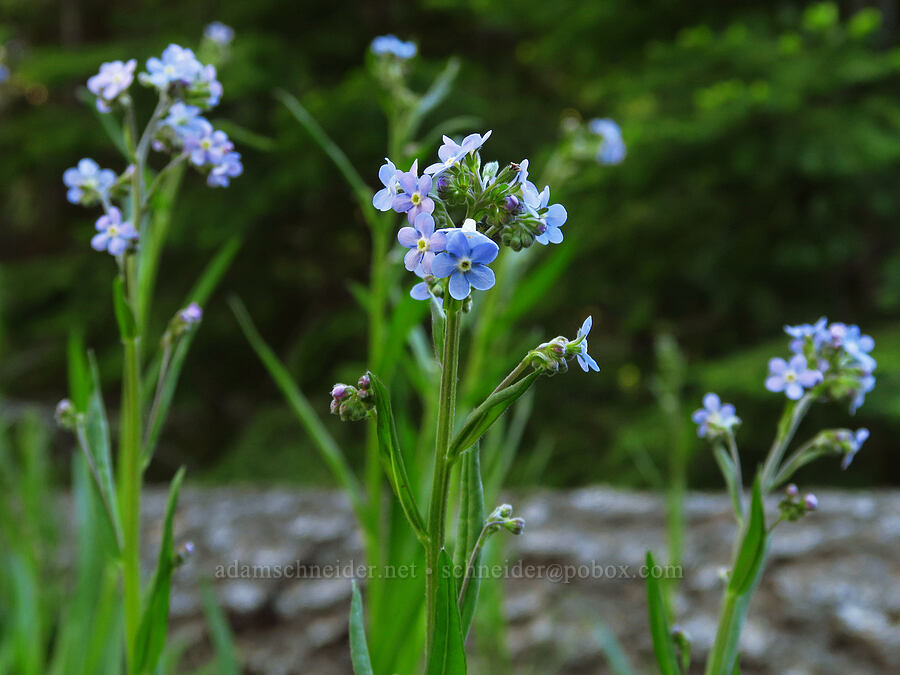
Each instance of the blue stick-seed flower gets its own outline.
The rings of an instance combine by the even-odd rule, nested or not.
[[[214,21],[206,26],[204,30],[204,37],[220,47],[224,47],[229,45],[233,41],[235,33],[231,27],[219,21]]]
[[[547,185],[539,194],[533,183],[529,181],[523,185],[523,198],[528,209],[532,216],[540,220],[542,230],[533,240],[543,245],[562,243],[564,237],[560,228],[564,225],[567,219],[567,210],[560,204],[549,205],[550,195],[550,189]]]
[[[408,41],[403,41],[392,34],[379,36],[374,38],[371,44],[371,51],[377,55],[392,55],[400,59],[405,60],[409,59],[415,56],[417,52],[417,48],[414,42]]]
[[[126,62],[118,60],[101,64],[98,74],[88,79],[87,84],[88,90],[96,96],[96,107],[99,112],[104,113],[110,112],[112,104],[132,85],[137,62],[134,58]]]
[[[404,263],[407,270],[412,271],[419,270],[426,274],[431,273],[433,259],[437,253],[444,250],[446,239],[444,232],[435,232],[435,222],[430,213],[420,213],[415,219],[413,226],[404,226],[398,233],[398,240],[401,245],[409,249],[404,258]]]
[[[597,161],[602,164],[618,164],[624,160],[626,153],[626,148],[622,137],[621,130],[616,122],[608,118],[598,118],[590,121],[588,126],[591,132],[600,136],[602,140],[597,156]]]
[[[132,243],[138,239],[138,233],[130,222],[123,222],[121,211],[115,207],[110,207],[107,213],[96,220],[96,228],[98,232],[91,240],[91,247],[98,251],[107,251],[114,256],[122,255]]]
[[[577,334],[573,343],[579,347],[576,353],[576,359],[584,372],[591,370],[599,373],[600,367],[588,352],[588,337],[592,327],[592,316],[588,316],[584,321]]]
[[[443,135],[443,143],[438,152],[438,156],[441,161],[428,166],[424,171],[425,174],[438,175],[456,165],[463,157],[480,149],[493,133],[491,129],[483,135],[479,133],[473,133],[466,136],[461,143],[457,143],[448,136]]]
[[[182,139],[186,136],[192,134],[199,134],[203,133],[205,119],[200,115],[201,111],[199,107],[188,105],[179,101],[173,104],[170,108],[167,116],[160,123],[162,127],[168,127],[178,138]]]
[[[211,187],[227,187],[230,183],[230,179],[241,175],[243,171],[243,166],[241,160],[241,156],[239,152],[230,151],[224,155],[221,161],[217,164],[215,164],[207,177],[207,184]]]
[[[437,278],[450,278],[448,286],[450,294],[455,300],[463,300],[468,297],[471,287],[480,290],[488,290],[495,285],[495,275],[487,265],[495,260],[499,252],[499,248],[495,242],[481,233],[451,229],[446,234],[445,251],[437,254],[432,262],[432,273]]]
[[[233,150],[233,145],[223,131],[214,129],[212,125],[206,120],[201,118],[197,124],[197,129],[186,134],[184,138],[184,148],[189,154],[190,160],[195,166],[214,165],[220,164],[226,155]]]
[[[798,353],[788,362],[778,357],[770,359],[769,366],[769,375],[764,383],[768,390],[774,392],[784,392],[787,397],[792,400],[799,400],[803,395],[805,390],[813,387],[823,381],[823,374],[818,370],[809,368],[806,357]]]
[[[392,203],[392,208],[399,213],[406,213],[409,223],[412,224],[420,213],[432,213],[435,207],[433,199],[428,196],[432,186],[432,177],[428,175],[418,176],[418,163],[415,159],[410,171],[399,173],[398,180],[403,191],[395,196]]]
[[[736,425],[740,424],[740,420],[736,415],[735,406],[729,403],[722,404],[720,397],[714,393],[707,393],[703,399],[703,407],[693,412],[692,419],[698,426],[697,432],[699,437],[703,438],[731,432]]]
[[[116,173],[109,169],[101,169],[93,159],[85,158],[80,160],[77,166],[66,170],[63,175],[63,181],[67,188],[67,200],[71,203],[76,204],[80,203],[89,204],[97,200],[107,201],[110,188],[116,183]]]
[[[401,173],[390,159],[385,158],[385,163],[379,170],[378,176],[384,187],[376,193],[373,198],[373,206],[383,212],[389,211],[392,207],[395,197],[400,193],[400,186],[399,177]]]
[[[166,91],[173,85],[187,86],[200,76],[203,66],[194,54],[193,50],[171,43],[163,52],[160,58],[152,57],[146,62],[146,72],[139,74],[139,81],[143,84],[155,87],[161,91]]]

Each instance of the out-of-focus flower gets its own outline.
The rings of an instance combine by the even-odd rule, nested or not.
[[[803,355],[797,354],[788,362],[781,358],[772,358],[769,363],[769,375],[764,383],[768,390],[774,392],[784,392],[787,397],[792,400],[797,400],[802,397],[805,389],[811,388],[822,382],[823,376],[820,371],[808,368],[807,360]]]
[[[214,165],[207,178],[207,184],[211,187],[227,187],[230,183],[230,179],[241,175],[243,171],[243,167],[240,153],[232,151],[226,154],[218,164]]]
[[[199,304],[193,302],[178,312],[179,319],[186,324],[192,325],[200,322],[203,315],[203,311]]]
[[[146,62],[146,71],[139,74],[139,80],[142,84],[154,86],[161,91],[166,91],[173,85],[187,86],[200,76],[203,66],[196,57],[191,49],[181,47],[175,44],[170,44],[163,52],[160,58],[152,57]]]
[[[108,198],[110,188],[116,183],[116,173],[109,169],[101,169],[95,161],[88,158],[81,159],[77,166],[66,170],[63,175],[63,181],[68,189],[67,196],[68,201],[74,204],[81,203],[88,204],[97,199],[104,200]]]
[[[179,101],[172,105],[167,116],[161,121],[161,126],[170,128],[179,138],[183,138],[187,135],[192,134],[199,134],[203,132],[205,119],[200,114],[201,111],[199,107],[188,105]]]
[[[412,224],[420,213],[432,213],[434,209],[434,200],[428,196],[432,186],[432,178],[428,174],[418,177],[418,164],[415,160],[409,172],[403,172],[399,174],[398,179],[403,192],[395,196],[392,203],[392,208],[399,213],[406,213],[409,223]]]
[[[488,290],[495,285],[495,275],[487,265],[495,260],[499,252],[499,248],[495,242],[478,232],[464,232],[458,229],[447,230],[445,250],[437,255],[432,262],[432,273],[437,278],[450,278],[448,287],[451,296],[457,300],[464,300],[469,294],[472,287],[478,290]]]
[[[871,432],[866,428],[860,428],[854,432],[847,430],[839,432],[838,439],[844,447],[844,457],[841,464],[841,468],[846,470],[864,443],[869,437]]]
[[[222,163],[226,155],[233,150],[233,145],[223,131],[214,129],[212,125],[206,120],[201,118],[197,123],[197,128],[184,136],[184,150],[189,153],[190,160],[195,166],[216,165]]]
[[[442,232],[435,232],[435,223],[433,217],[427,213],[420,213],[415,220],[413,226],[405,226],[398,231],[398,240],[401,245],[409,249],[404,258],[404,263],[407,270],[412,271],[419,270],[426,274],[431,273],[434,256],[445,248],[446,235]]]
[[[818,348],[821,343],[827,322],[826,317],[822,317],[814,324],[802,324],[794,326],[784,326],[785,333],[794,339],[790,344],[791,351],[795,353],[802,353],[808,337],[812,340],[814,348]]]
[[[231,27],[219,21],[214,21],[206,26],[204,30],[204,37],[216,44],[223,47],[228,45],[233,41],[235,33]]]
[[[403,41],[392,34],[375,37],[371,44],[371,48],[372,52],[378,55],[385,55],[390,54],[400,59],[406,60],[415,56],[417,52],[417,47],[412,41]]]
[[[703,399],[703,408],[697,410],[692,414],[692,419],[698,426],[697,432],[699,437],[715,436],[733,431],[734,427],[740,424],[740,420],[736,415],[735,407],[729,403],[723,404],[716,393],[707,393]]]
[[[91,240],[91,247],[98,251],[107,251],[114,256],[122,255],[128,248],[130,244],[138,239],[138,233],[130,222],[123,222],[120,210],[115,207],[110,207],[107,213],[96,220],[96,228],[98,232]]]
[[[385,163],[379,170],[378,176],[384,187],[376,193],[373,198],[373,206],[379,210],[385,212],[391,209],[394,199],[398,194],[400,190],[399,176],[401,173],[390,159],[385,158]]]
[[[598,152],[597,159],[601,164],[616,164],[620,163],[624,160],[626,153],[626,149],[619,126],[612,119],[604,118],[598,118],[590,121],[588,126],[591,132],[602,137],[602,142]]]
[[[111,106],[132,84],[137,63],[136,59],[132,59],[126,62],[119,60],[102,64],[97,74],[88,79],[87,84],[88,90],[97,97],[96,102],[97,111],[104,113],[110,112]]]

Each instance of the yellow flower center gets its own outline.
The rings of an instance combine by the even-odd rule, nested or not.
[[[114,225],[110,225],[107,229],[107,234],[112,237],[116,237],[118,234],[118,227]]]
[[[412,194],[410,198],[413,205],[418,205],[422,202],[422,198],[419,192],[416,192]]]
[[[421,252],[425,252],[429,250],[429,242],[423,237],[418,240],[417,245],[417,250]]]

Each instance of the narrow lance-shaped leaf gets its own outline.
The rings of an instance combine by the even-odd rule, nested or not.
[[[430,655],[425,671],[426,675],[466,675],[466,660],[464,644],[456,598],[457,590],[450,558],[446,551],[442,549],[439,556],[438,569],[432,571],[437,575],[437,594]]]
[[[463,426],[452,440],[448,453],[449,458],[453,459],[473,445],[510,406],[527,391],[541,373],[535,370],[515,383],[491,395],[477,408],[469,415]]]
[[[136,638],[135,652],[138,665],[137,672],[142,673],[151,671],[155,668],[163,649],[167,633],[171,580],[175,562],[173,540],[173,522],[181,484],[185,471],[183,466],[176,474],[172,481],[165,513],[162,536],[156,571],[152,580]]]
[[[372,675],[373,671],[369,654],[365,631],[365,624],[362,600],[358,586],[355,580],[351,580],[352,588],[352,594],[349,627],[351,658],[355,675]]]
[[[646,567],[648,571],[646,583],[651,634],[656,661],[662,675],[679,675],[679,669],[674,646],[674,642],[671,635],[666,612],[666,605],[660,580],[653,575],[655,564],[652,554],[648,550],[646,558]]]
[[[113,284],[113,289],[114,309],[120,333],[123,340],[133,340],[136,335],[136,324],[133,310],[130,306],[125,297],[124,284],[121,277],[115,277]]]
[[[766,546],[766,530],[761,488],[760,478],[758,474],[754,482],[751,503],[750,516],[738,556],[732,571],[727,591],[740,595],[749,589],[754,581],[763,559]]]
[[[742,507],[740,499],[740,489],[737,483],[734,463],[723,445],[717,444],[714,449],[714,456],[726,483],[727,488],[732,501],[733,510],[738,521],[742,521]]]
[[[203,600],[204,612],[212,641],[216,658],[216,675],[240,675],[241,669],[234,642],[233,636],[226,617],[217,599],[214,590],[207,580],[201,586],[201,592]]]
[[[462,457],[460,473],[460,504],[456,546],[454,554],[454,570],[460,570],[462,575],[466,574],[468,563],[482,530],[485,519],[484,497],[480,463],[480,448],[477,442],[475,446]],[[472,574],[469,579],[463,596],[459,598],[461,629],[464,640],[468,634],[476,609],[481,581],[481,576],[478,571],[480,552],[474,557]]]
[[[368,375],[375,395],[376,411],[376,427],[381,459],[389,481],[411,526],[422,541],[427,541],[427,529],[416,502],[408,476],[400,447],[388,393],[382,381],[370,371]]]

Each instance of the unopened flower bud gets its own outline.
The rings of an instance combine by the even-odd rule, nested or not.
[[[791,483],[786,487],[785,492],[788,497],[792,499],[797,497],[799,494],[799,489],[795,484]]]
[[[203,314],[203,310],[196,302],[192,302],[185,308],[180,311],[178,315],[182,322],[186,324],[191,325],[198,323],[202,318]]]
[[[57,405],[55,411],[55,419],[57,424],[61,427],[70,430],[74,429],[76,425],[76,421],[77,413],[73,405],[69,399],[62,399]]]
[[[368,374],[364,374],[359,378],[357,386],[361,389],[366,390],[370,387],[371,382]]]
[[[818,507],[818,502],[817,498],[814,494],[810,493],[805,496],[803,502],[804,506],[807,511],[815,511]]]
[[[334,400],[338,401],[342,400],[347,397],[348,393],[348,385],[339,383],[334,385],[331,391],[331,395]]]
[[[445,174],[441,174],[438,178],[435,184],[435,188],[440,199],[445,200],[449,197],[451,183],[450,178]]]
[[[502,504],[495,509],[492,513],[489,518],[492,519],[506,519],[512,516],[513,511],[513,507],[508,504]]]
[[[503,527],[513,534],[516,535],[521,535],[523,532],[525,527],[525,523],[524,519],[520,518],[515,518],[506,521],[503,525]]]
[[[516,213],[519,209],[520,203],[517,197],[513,195],[508,195],[504,200],[504,207],[506,211],[510,213]]]
[[[332,388],[330,409],[332,413],[339,415],[342,421],[356,421],[364,419],[372,414],[375,408],[373,392],[367,388],[362,388],[363,383],[368,387],[370,383],[369,378],[365,375],[359,378],[360,388],[341,383],[335,384]]]
[[[173,562],[173,566],[177,568],[184,564],[193,554],[195,549],[192,541],[188,541],[175,552]]]

